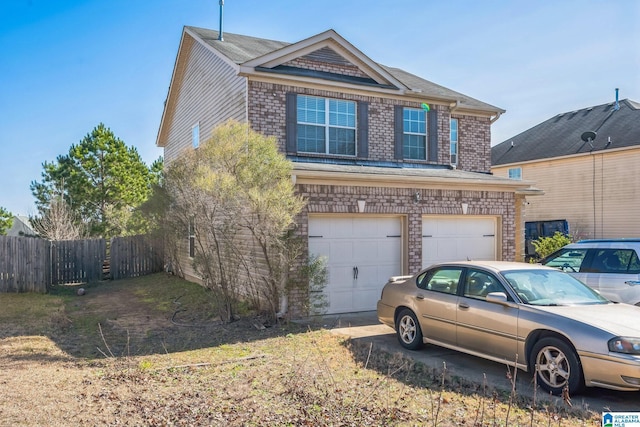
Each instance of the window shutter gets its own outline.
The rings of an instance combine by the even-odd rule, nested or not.
[[[394,149],[395,159],[399,160],[403,159],[403,106],[395,106],[394,111]]]
[[[428,112],[428,160],[438,162],[438,121],[437,110],[433,109]]]
[[[358,139],[357,144],[357,156],[361,158],[368,158],[368,109],[369,103],[365,102],[359,102],[357,105],[357,115],[358,119],[357,130]]]
[[[297,94],[290,92],[286,94],[286,149],[287,153],[297,153]]]

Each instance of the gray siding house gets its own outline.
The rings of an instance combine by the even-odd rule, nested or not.
[[[382,287],[391,275],[411,274],[437,261],[461,259],[517,259],[524,198],[532,189],[529,183],[491,175],[490,146],[491,124],[504,110],[441,86],[407,72],[375,62],[332,29],[294,43],[289,43],[226,33],[221,41],[217,31],[192,27],[184,28],[157,138],[157,145],[163,147],[167,164],[205,140],[213,128],[231,118],[249,124],[256,132],[276,137],[280,149],[293,163],[293,180],[297,190],[308,202],[298,221],[298,233],[306,241],[309,253],[326,256],[330,275],[326,291],[329,313],[374,310]],[[290,310],[295,311],[309,296],[301,293],[289,296]],[[198,281],[197,273],[186,269],[186,278]],[[187,230],[183,257],[189,257]]]

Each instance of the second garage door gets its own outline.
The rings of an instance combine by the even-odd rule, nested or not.
[[[382,288],[389,277],[402,274],[402,229],[400,217],[368,217],[354,216],[350,217],[318,216],[309,216],[309,253],[326,257],[329,277],[325,292],[328,313],[339,313],[374,310]]]
[[[451,216],[446,217],[438,216],[423,217],[422,244],[422,256],[423,268],[438,262],[469,260],[495,260],[497,255],[496,236],[496,225],[497,221],[495,217],[487,217],[465,216],[461,217]]]

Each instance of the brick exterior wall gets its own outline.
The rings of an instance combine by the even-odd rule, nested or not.
[[[405,240],[407,254],[406,261],[409,274],[422,269],[422,231],[423,215],[462,215],[461,205],[463,201],[469,205],[467,214],[499,217],[497,244],[501,252],[501,259],[514,260],[516,253],[514,241],[516,220],[514,193],[505,192],[392,188],[298,184],[295,189],[309,202],[297,219],[296,234],[303,238],[305,251],[308,246],[308,229],[309,213],[358,214],[357,200],[366,200],[366,214],[379,214],[404,216],[408,231]],[[291,92],[307,95],[369,103],[368,155],[367,160],[380,161],[394,161],[394,106],[399,105],[411,108],[421,108],[420,103],[322,90],[305,88],[262,82],[248,81],[248,116],[252,129],[265,135],[275,137],[282,152],[286,152],[286,93]],[[477,172],[488,172],[490,168],[490,120],[486,118],[455,114],[459,124],[458,169]],[[430,162],[411,161],[417,163],[450,164],[450,111],[448,106],[435,104],[429,106],[437,112],[438,128],[438,160]],[[285,64],[309,69],[360,76],[351,66],[332,63],[322,63],[306,58],[300,58]],[[309,296],[303,289],[292,289],[289,294],[289,315],[295,318],[308,315],[303,308],[307,306]],[[413,203],[413,194],[419,190],[422,197],[419,203]]]
[[[332,73],[356,77],[368,78],[369,76],[364,73],[357,67],[353,65],[340,65],[316,61],[303,57],[288,62],[283,65],[299,68]]]
[[[491,124],[489,118],[484,118],[460,115],[453,114],[452,118],[458,118],[459,133],[458,138],[459,142],[458,149],[458,168],[462,170],[477,172],[489,172],[491,169],[491,152],[490,141],[491,137],[490,128]],[[447,124],[446,138],[449,139],[449,125]],[[449,146],[447,140],[447,147]]]
[[[369,187],[299,184],[295,188],[307,201],[307,206],[297,219],[297,235],[307,242],[309,214],[324,213],[365,215],[358,213],[357,200],[366,200],[366,215],[376,214],[405,216],[408,230],[405,240],[407,252],[408,273],[412,274],[422,269],[422,231],[423,215],[462,215],[461,206],[462,201],[469,204],[467,216],[479,215],[499,217],[497,245],[501,250],[501,259],[514,261],[516,254],[514,239],[516,228],[515,195],[509,192],[454,190]],[[307,315],[298,311],[310,297],[299,290],[290,293],[290,307],[294,316]],[[417,191],[421,194],[421,202],[414,202],[413,194]]]
[[[369,103],[369,137],[368,141],[369,151],[368,160],[379,161],[394,161],[394,106],[399,105],[412,108],[421,108],[418,103],[406,102],[382,98],[356,95],[324,90],[308,89],[277,84],[249,81],[248,112],[249,122],[254,130],[268,136],[276,136],[281,152],[286,152],[285,146],[286,136],[286,92],[292,92],[314,96],[348,100]],[[488,118],[453,115],[459,119],[459,154],[458,169],[479,172],[488,172],[490,168],[490,140],[490,123]],[[438,113],[438,159],[434,162],[411,161],[415,163],[450,164],[449,124],[450,114],[447,106],[431,105]]]

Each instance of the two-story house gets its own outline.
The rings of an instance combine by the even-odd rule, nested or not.
[[[532,190],[529,183],[490,175],[490,125],[504,110],[438,85],[410,73],[376,63],[332,29],[295,43],[268,40],[192,27],[184,28],[157,139],[157,145],[164,148],[165,162],[169,165],[182,151],[194,149],[218,125],[229,119],[248,122],[253,130],[277,138],[280,150],[294,163],[292,179],[298,192],[308,201],[296,228],[313,254],[326,256],[330,275],[326,290],[329,313],[374,310],[382,287],[391,275],[411,274],[437,261],[463,259],[515,259],[522,242],[522,211],[525,195]],[[187,279],[198,280],[194,272],[185,271]],[[184,256],[190,254],[185,245]]]

